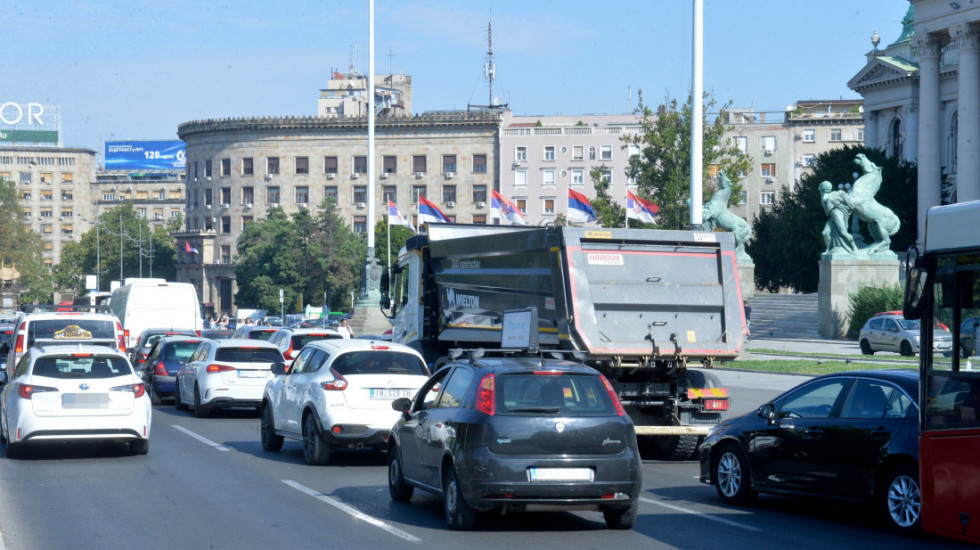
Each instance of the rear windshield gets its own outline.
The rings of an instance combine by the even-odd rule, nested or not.
[[[96,339],[115,339],[115,323],[109,320],[86,319],[73,316],[65,316],[64,318],[39,320],[29,323],[28,346],[32,345],[38,340],[48,339],[61,340],[68,342],[75,342]]]
[[[254,339],[266,341],[270,340],[272,336],[277,331],[273,330],[261,330],[257,331],[251,331],[247,333],[247,339]]]
[[[285,361],[278,350],[266,348],[230,347],[228,348],[221,348],[217,350],[215,360],[225,362],[248,363],[260,363],[281,362]]]
[[[559,413],[564,416],[598,416],[615,415],[616,411],[608,392],[598,376],[565,374],[557,375],[537,375],[528,373],[502,375],[496,376],[496,414],[526,414]]]
[[[149,348],[159,340],[162,338],[170,336],[196,336],[192,333],[182,332],[178,332],[169,332],[165,333],[153,334],[148,336],[146,341],[142,346]]]
[[[200,344],[199,340],[186,342],[168,343],[165,348],[164,355],[165,360],[187,361]]]
[[[341,375],[366,374],[413,374],[429,376],[425,366],[416,356],[407,353],[379,350],[366,350],[347,353],[337,358],[332,364],[331,368]]]
[[[127,360],[117,356],[91,356],[84,356],[48,356],[37,359],[34,364],[32,374],[36,376],[64,379],[98,379],[109,378],[132,374],[132,370]]]
[[[308,343],[315,341],[327,339],[342,339],[342,335],[331,333],[312,333],[314,334],[293,335],[291,340],[293,349],[298,350],[300,349]]]

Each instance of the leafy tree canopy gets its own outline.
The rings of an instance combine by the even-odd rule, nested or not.
[[[389,263],[393,265],[397,263],[398,252],[405,244],[407,240],[415,234],[412,230],[404,226],[400,225],[391,226],[390,241],[391,250],[388,249],[388,217],[384,216],[382,220],[375,224],[375,255],[379,259],[381,267],[386,267]]]
[[[16,268],[20,275],[15,287],[21,291],[20,303],[42,302],[47,303],[51,301],[53,290],[51,271],[45,263],[42,252],[44,246],[42,237],[24,223],[24,215],[15,183],[8,180],[0,180],[0,233],[3,237],[0,241],[0,262],[3,266]]]

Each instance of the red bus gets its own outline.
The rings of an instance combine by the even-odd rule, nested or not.
[[[953,335],[953,351],[946,354],[920,353],[920,454],[921,524],[924,531],[976,543],[980,542],[980,353],[977,348],[980,337],[980,201],[931,208],[927,214],[923,253],[915,261],[906,278],[904,313],[907,319],[921,319],[920,350],[932,350],[933,331],[937,322],[947,325]]]

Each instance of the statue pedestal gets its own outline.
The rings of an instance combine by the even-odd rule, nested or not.
[[[737,263],[740,286],[743,301],[744,300],[748,300],[754,297],[756,288],[755,286],[754,279],[755,266],[753,262],[746,262],[738,261]]]
[[[819,260],[818,317],[819,332],[823,337],[836,339],[845,337],[850,321],[850,310],[849,293],[855,293],[864,286],[896,285],[899,279],[899,261],[889,258],[836,258],[826,255]]]

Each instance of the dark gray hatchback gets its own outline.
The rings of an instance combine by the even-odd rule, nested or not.
[[[635,522],[641,483],[641,465],[634,428],[608,381],[593,369],[575,362],[534,357],[486,357],[456,361],[438,370],[413,399],[400,398],[391,406],[404,414],[392,429],[388,444],[390,496],[396,501],[410,501],[415,486],[443,497],[445,517],[450,529],[471,529],[477,512],[498,509],[510,512],[568,510],[600,510],[610,528],[629,529]]]

